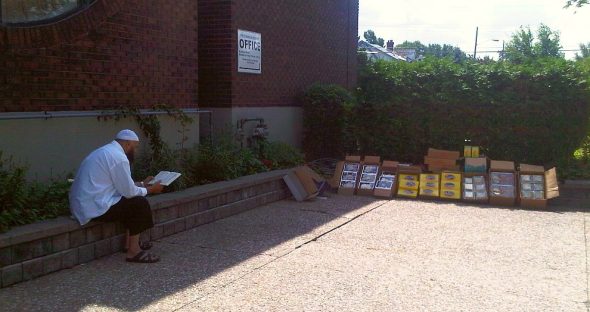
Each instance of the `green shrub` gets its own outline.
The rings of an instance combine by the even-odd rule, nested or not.
[[[183,172],[183,161],[187,156],[188,150],[172,150],[167,144],[163,143],[160,147],[156,155],[152,149],[140,152],[132,166],[132,174],[134,181],[141,181],[149,176],[154,176],[159,172],[163,170],[168,171]],[[185,176],[183,175],[173,183],[165,188],[165,192],[181,190],[189,186]]]
[[[304,163],[304,156],[299,150],[292,146],[283,142],[280,142],[264,142],[262,149],[262,161],[268,163],[264,164],[271,169],[283,169],[292,168],[296,166],[300,165]]]
[[[54,218],[61,215],[65,215],[69,213],[68,195],[70,184],[64,179],[53,180],[48,183],[27,182],[25,177],[27,171],[26,167],[15,164],[11,158],[4,159],[0,150],[0,232],[5,232],[13,226],[27,224],[42,220]]]
[[[303,97],[303,148],[306,160],[310,160],[327,157],[340,157],[344,155],[346,150],[350,148],[353,143],[353,138],[349,135],[351,131],[347,122],[349,120],[354,104],[353,98],[347,90],[337,85],[315,85],[306,91]]]
[[[267,171],[267,169],[264,165],[255,155],[250,149],[242,149],[234,142],[230,135],[222,135],[218,141],[213,143],[203,143],[189,152],[183,167],[189,185],[198,185],[233,179],[246,175]]]
[[[354,122],[360,153],[365,155],[374,154],[401,161],[422,162],[428,147],[460,150],[465,139],[470,139],[472,143],[485,147],[487,155],[495,159],[513,160],[518,162],[550,165],[567,160],[580,145],[588,130],[590,96],[588,89],[587,72],[574,62],[558,59],[543,59],[531,64],[514,65],[507,62],[491,62],[484,64],[473,62],[458,64],[446,59],[428,58],[416,63],[378,61],[361,67],[359,73],[358,102]]]

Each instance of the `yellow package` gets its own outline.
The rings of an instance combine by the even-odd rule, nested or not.
[[[398,196],[410,197],[414,198],[417,197],[419,191],[415,190],[401,188],[398,191]]]
[[[421,174],[420,177],[420,182],[422,183],[434,181],[434,182],[439,181],[439,174]]]
[[[430,189],[434,189],[438,190],[439,188],[439,182],[421,182],[420,184],[420,188]]]
[[[479,148],[478,146],[474,146],[471,148],[471,152],[472,156],[470,157],[475,157],[473,158],[479,157]]]
[[[472,147],[470,146],[464,146],[464,157],[472,157]]]
[[[417,175],[404,174],[400,174],[399,177],[400,177],[400,181],[416,181],[418,180]]]
[[[444,172],[443,171],[441,180],[444,182],[447,181],[455,181],[459,182],[461,179],[461,174],[459,173],[448,172]]]
[[[439,197],[439,191],[438,189],[428,188],[421,188],[419,192],[420,195],[423,196],[428,196]]]
[[[451,190],[460,191],[461,187],[461,186],[460,182],[448,181],[443,181],[441,184],[441,190]]]
[[[413,190],[418,190],[419,184],[419,182],[418,181],[406,180],[400,180],[399,183],[399,187]]]
[[[461,194],[460,191],[454,190],[442,190],[440,196],[442,198],[455,199],[459,199],[461,198]]]

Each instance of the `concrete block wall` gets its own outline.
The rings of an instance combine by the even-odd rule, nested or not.
[[[124,230],[120,224],[92,222],[82,227],[68,216],[55,219],[15,228],[6,233],[0,234],[0,287],[5,287],[57,271],[69,268],[121,251],[124,246],[125,237]],[[190,188],[183,191],[155,196],[148,198],[152,207],[155,227],[141,234],[143,240],[155,240],[258,207],[291,196],[282,179],[286,171],[280,170],[266,173],[243,177],[238,179]]]

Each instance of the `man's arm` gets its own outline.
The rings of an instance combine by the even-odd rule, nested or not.
[[[129,163],[122,161],[115,165],[110,171],[113,181],[115,189],[123,196],[126,198],[130,198],[138,196],[145,196],[148,194],[148,190],[145,188],[136,186],[131,177]]]

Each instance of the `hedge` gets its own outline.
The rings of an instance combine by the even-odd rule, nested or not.
[[[359,153],[365,155],[380,155],[389,159],[420,163],[429,147],[456,150],[461,150],[467,138],[472,144],[484,147],[484,152],[493,159],[512,160],[524,163],[552,165],[568,159],[581,144],[588,132],[590,93],[588,78],[588,68],[577,63],[560,59],[542,59],[529,64],[516,65],[506,62],[492,62],[488,63],[468,62],[457,64],[449,59],[428,58],[416,63],[376,61],[371,63],[361,58],[359,62],[358,88],[356,92],[356,104],[352,105],[350,114],[341,114],[339,107],[332,113],[342,116],[341,124],[346,125],[352,133],[348,138],[332,139],[334,144],[339,144],[330,152],[324,150],[326,138],[306,137],[316,142],[304,142],[304,151],[315,156],[332,154]],[[340,144],[350,137],[356,143],[353,147]],[[314,97],[312,109],[318,111],[318,97]],[[310,105],[304,105],[304,116],[310,115]],[[325,125],[319,115],[313,120]]]

